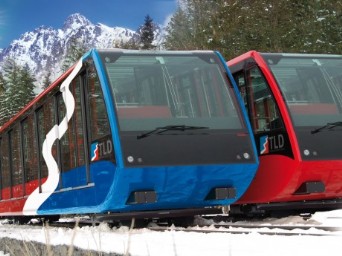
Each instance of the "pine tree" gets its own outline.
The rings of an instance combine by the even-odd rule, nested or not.
[[[1,72],[0,73],[0,95],[4,93],[5,89],[5,81]]]
[[[63,62],[62,69],[64,71],[65,71],[78,61],[88,50],[88,48],[83,40],[76,37],[71,37],[71,38],[67,46],[66,56]]]
[[[45,90],[51,83],[50,76],[51,78],[51,72],[48,72],[44,77],[41,87],[42,90]]]
[[[197,0],[181,0],[179,5],[169,24],[166,29],[167,33],[165,47],[169,49],[192,50],[208,49],[208,45],[212,40],[212,28],[213,30],[212,21],[214,11],[218,5],[217,1],[209,0],[205,1]]]
[[[5,90],[4,92],[0,94],[0,127],[7,121],[9,120],[11,116],[10,115],[8,105],[9,105],[8,102],[10,101],[8,95],[8,94]]]
[[[5,94],[6,90],[5,81],[3,77],[2,73],[0,73],[0,128],[3,125],[4,121],[8,118],[7,113],[6,107],[5,104]]]
[[[3,69],[3,74],[1,79],[3,84],[4,91],[0,95],[0,125],[7,121],[12,117],[19,111],[30,101],[35,97],[34,89],[35,87],[34,83],[35,81],[27,65],[23,67],[19,66],[13,59],[7,59],[4,64]]]
[[[172,50],[185,50],[193,48],[193,47],[194,40],[192,40],[192,29],[190,24],[189,17],[185,10],[182,9],[184,8],[179,7],[178,8],[171,19],[169,24],[166,29],[167,32],[165,44],[165,47]]]
[[[313,36],[311,48],[311,52],[322,53],[333,53],[342,54],[342,1],[321,0],[316,2],[315,9],[315,30],[312,30]]]
[[[7,118],[14,116],[18,109],[18,107],[17,107],[20,103],[20,94],[19,90],[20,90],[19,86],[20,82],[20,68],[18,64],[12,59],[7,59],[4,64],[3,69],[4,79],[6,83],[6,91],[4,95],[3,104],[5,114],[3,115]]]
[[[22,92],[21,97],[21,102],[19,106],[17,107],[21,109],[23,107],[33,99],[34,99],[35,95],[34,88],[35,90],[35,86],[34,84],[36,81],[31,72],[27,64],[25,66],[21,68],[20,73],[20,82],[19,87],[20,85],[20,91]]]
[[[228,59],[253,49],[258,51],[275,52],[336,53],[340,54],[342,50],[342,1],[318,0],[320,1],[305,0],[301,1],[293,0],[209,0],[205,1],[199,0],[180,0],[178,8],[167,27],[167,35],[165,43],[165,47],[169,49],[207,49],[218,50]]]
[[[141,27],[140,32],[140,45],[141,49],[153,49],[156,47],[153,45],[154,35],[154,27],[153,20],[148,14],[145,18],[144,25]]]
[[[134,38],[132,38],[128,41],[124,43],[123,41],[119,46],[119,48],[126,49],[133,49],[138,50],[139,48],[139,43],[137,39],[133,37]]]

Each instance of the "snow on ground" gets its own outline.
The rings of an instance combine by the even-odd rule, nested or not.
[[[48,227],[44,228],[32,226],[23,226],[11,225],[4,223],[0,224],[0,238],[7,237],[22,240],[39,242],[51,245],[72,245],[83,249],[99,251],[107,253],[112,253],[142,256],[158,256],[162,255],[169,256],[185,256],[193,255],[200,256],[205,255],[244,256],[248,255],[259,256],[275,255],[280,256],[303,256],[342,255],[341,248],[342,238],[342,210],[336,210],[327,212],[316,212],[308,221],[296,216],[279,219],[268,219],[259,224],[275,224],[279,225],[284,224],[302,225],[314,223],[318,225],[336,227],[340,227],[341,231],[334,232],[332,236],[320,236],[306,235],[296,236],[264,235],[257,232],[265,229],[264,227],[247,234],[208,233],[177,231],[173,230],[161,232],[153,231],[146,229],[135,229],[131,230],[127,227],[115,228],[109,228],[106,224],[102,224],[96,227],[85,227],[72,229]],[[215,227],[210,226],[202,229],[212,229]],[[330,231],[322,231],[329,235]],[[316,230],[310,230],[311,234]]]

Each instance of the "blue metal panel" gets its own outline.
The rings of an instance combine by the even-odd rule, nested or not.
[[[95,184],[91,186],[80,188],[70,188],[70,190],[60,191],[55,192],[42,206],[37,213],[39,214],[94,213],[101,213],[109,211],[126,211],[188,208],[231,204],[241,197],[249,185],[255,174],[256,164],[238,165],[188,166],[166,167],[128,168],[123,169],[119,168],[115,170],[115,165],[109,162],[104,161],[100,161],[91,165],[91,174]],[[140,190],[154,190],[157,194],[157,202],[152,204],[142,204],[130,205],[126,204],[128,198],[131,192]],[[236,188],[236,198],[230,199],[205,201],[205,199],[211,189],[217,187],[232,187]],[[76,172],[72,170],[63,176],[63,179],[74,179]]]
[[[82,213],[82,210],[77,210],[82,208],[89,209],[85,212],[97,212],[96,208],[98,208],[108,195],[108,191],[112,188],[116,166],[112,163],[108,161],[97,161],[99,162],[92,163],[90,167],[90,172],[92,183],[85,186],[80,186],[76,182],[78,173],[81,168],[77,168],[69,171],[63,174],[62,179],[67,180],[70,187],[66,187],[58,190],[50,196],[38,210],[38,214],[57,213],[59,214],[64,213]],[[89,208],[95,208],[92,210]]]

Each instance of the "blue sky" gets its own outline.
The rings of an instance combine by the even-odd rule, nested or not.
[[[61,28],[66,18],[73,13],[79,13],[83,15],[95,24],[99,22],[112,27],[117,26],[129,28],[135,30],[143,23],[146,15],[150,15],[153,20],[158,23],[163,24],[168,17],[177,9],[177,0],[0,0],[0,48],[4,48],[8,46],[12,40],[17,39],[24,33],[33,30],[42,25],[50,26],[56,29]]]

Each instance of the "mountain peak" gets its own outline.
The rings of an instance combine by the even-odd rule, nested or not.
[[[16,61],[21,65],[29,65],[32,72],[35,76],[37,83],[39,87],[48,70],[53,76],[49,78],[53,80],[61,74],[63,62],[67,53],[68,45],[72,42],[71,38],[76,38],[85,43],[87,48],[108,48],[117,47],[131,40],[139,41],[139,33],[129,29],[120,27],[110,27],[100,23],[94,24],[81,14],[77,13],[71,15],[66,19],[62,28],[55,29],[51,27],[41,26],[31,31],[25,32],[20,38],[15,40],[7,47],[0,50],[0,72],[4,60],[9,57],[15,56]],[[162,41],[162,34],[156,29],[155,34],[156,45],[161,45]]]
[[[81,27],[86,26],[92,25],[92,23],[84,16],[79,13],[77,13],[70,15],[65,21],[63,26],[63,30],[66,30],[70,28],[74,29],[77,28]]]

